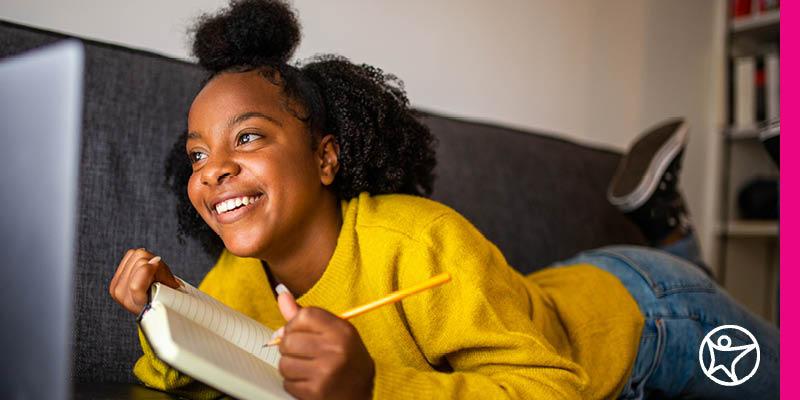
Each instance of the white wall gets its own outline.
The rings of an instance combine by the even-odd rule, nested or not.
[[[711,254],[719,147],[716,142],[723,113],[724,0],[494,0],[418,0],[392,1],[348,0],[326,1],[294,0],[304,27],[304,38],[297,55],[302,58],[320,52],[336,52],[383,68],[403,78],[413,104],[430,110],[501,123],[510,126],[562,133],[576,140],[624,149],[636,134],[664,117],[685,115],[694,128],[684,164],[683,184],[708,258]],[[226,2],[221,0],[125,1],[119,0],[91,1],[1,0],[0,18],[149,50],[181,58],[188,57],[185,27],[202,11],[213,11]]]

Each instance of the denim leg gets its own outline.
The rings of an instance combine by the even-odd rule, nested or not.
[[[658,248],[662,250],[695,263],[702,260],[700,249],[693,231],[688,234],[679,240],[666,245],[658,246]]]
[[[710,276],[712,275],[709,267],[705,263],[702,258],[699,243],[695,235],[694,231],[690,231],[685,237],[675,242],[658,247],[659,249],[684,259],[700,267],[706,274]]]
[[[694,265],[683,259],[658,250],[629,246],[615,246],[585,252],[560,264],[588,263],[610,272],[619,279],[637,302],[645,318],[645,325],[632,374],[621,394],[621,398],[636,399],[643,397],[729,399],[767,399],[778,398],[779,380],[779,343],[778,330],[772,325],[749,313]],[[754,335],[760,347],[760,362],[757,372],[747,381],[737,386],[722,386],[708,378],[702,370],[699,360],[701,342],[706,335],[716,327],[731,324],[741,326]],[[754,357],[744,358],[736,370],[748,371],[754,362]]]

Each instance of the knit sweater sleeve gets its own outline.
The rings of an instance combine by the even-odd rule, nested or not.
[[[134,366],[133,371],[134,375],[145,385],[152,388],[176,394],[186,398],[204,400],[214,399],[222,397],[222,393],[210,387],[171,367],[156,356],[145,336],[139,327],[138,332],[139,339],[143,354],[137,361]],[[203,291],[207,291],[207,286],[205,278],[198,288]]]
[[[558,353],[531,321],[534,310],[523,280],[506,262],[499,250],[465,219],[456,213],[449,213],[434,220],[418,237],[412,262],[397,266],[398,284],[403,287],[444,271],[453,275],[450,283],[407,299],[401,305],[410,331],[434,371],[424,371],[408,367],[377,363],[373,391],[374,399],[427,399],[442,398],[581,399],[589,378],[581,367]]]

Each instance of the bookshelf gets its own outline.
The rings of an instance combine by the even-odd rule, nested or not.
[[[748,237],[763,238],[778,238],[779,226],[778,221],[770,220],[732,220],[720,227],[723,231],[722,233],[731,237],[742,238]]]
[[[766,120],[776,117],[775,96],[772,105],[767,104],[775,86],[768,93],[769,83],[764,81],[776,77],[775,71],[767,72],[767,57],[779,60],[780,28],[780,13],[779,9],[761,10],[762,0],[753,1],[747,15],[734,17],[734,11],[739,0],[730,0],[726,39],[728,67],[727,92],[727,126],[721,130],[722,152],[720,211],[716,232],[717,244],[717,279],[739,302],[766,319],[777,323],[778,313],[777,289],[779,278],[779,220],[747,219],[743,217],[737,200],[741,189],[755,179],[776,179],[779,171],[759,141],[760,126]],[[761,93],[755,86],[759,81],[764,83]],[[756,100],[759,95],[763,97],[760,103]],[[754,86],[743,91],[747,84]],[[754,75],[744,80],[751,71]]]
[[[746,17],[742,17],[732,18],[730,26],[730,31],[734,33],[753,31],[757,29],[776,29],[779,27],[780,17],[780,10],[770,10],[772,11],[759,12]]]

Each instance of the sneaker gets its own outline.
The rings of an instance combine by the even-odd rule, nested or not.
[[[649,130],[636,139],[628,152],[622,159],[613,177],[607,193],[609,201],[629,217],[637,224],[651,244],[658,246],[671,234],[688,234],[691,230],[691,224],[683,197],[678,189],[678,182],[684,150],[688,139],[688,126],[683,118],[676,118],[665,122]]]
[[[780,149],[779,147],[780,119],[773,119],[766,124],[760,131],[759,138],[773,161],[778,168],[780,163],[779,158]]]
[[[639,207],[624,214],[635,222],[651,245],[655,247],[662,247],[668,238],[678,239],[687,236],[692,230],[692,224],[683,197],[677,187],[677,177],[681,168],[683,153],[682,150],[670,164],[651,196]]]

